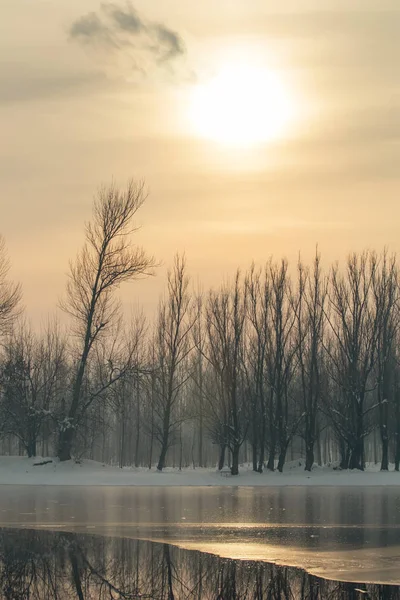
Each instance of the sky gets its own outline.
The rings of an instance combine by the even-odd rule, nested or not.
[[[6,240],[12,264],[12,277],[22,283],[28,316],[37,321],[53,311],[64,290],[69,260],[74,258],[83,240],[83,224],[90,216],[93,197],[99,185],[115,180],[123,185],[129,177],[145,179],[149,195],[137,218],[141,228],[135,239],[163,263],[153,279],[132,284],[123,290],[124,306],[141,305],[152,311],[165,285],[165,274],[176,252],[185,252],[192,279],[207,287],[228,279],[237,267],[246,268],[253,260],[261,264],[272,255],[296,262],[299,251],[307,261],[318,246],[326,263],[367,247],[400,250],[400,79],[397,72],[400,53],[400,5],[398,0],[226,0],[149,0],[102,2],[95,0],[0,0],[0,230]],[[262,138],[243,141],[236,132],[249,129]],[[266,89],[257,86],[265,74],[272,78]],[[282,121],[277,134],[268,135]]]

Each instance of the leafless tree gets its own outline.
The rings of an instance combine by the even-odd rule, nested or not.
[[[150,274],[155,264],[154,259],[146,255],[143,249],[132,246],[130,235],[135,229],[132,223],[133,218],[145,200],[144,183],[130,181],[125,190],[121,190],[113,183],[107,187],[101,187],[94,201],[93,220],[86,224],[86,241],[76,260],[71,263],[66,297],[61,306],[73,319],[75,333],[80,350],[72,386],[71,398],[64,418],[60,424],[58,455],[61,460],[68,460],[71,456],[71,450],[78,418],[91,403],[82,402],[82,388],[86,370],[90,356],[95,346],[115,323],[119,314],[119,305],[114,294],[121,284]],[[106,386],[110,387],[121,375],[125,369],[120,367],[118,370],[110,369]],[[98,397],[102,390],[92,393],[91,401]]]
[[[146,369],[146,376],[143,380],[143,386],[141,421],[142,429],[146,435],[148,443],[148,468],[152,469],[153,459],[154,444],[156,436],[156,415],[155,415],[157,383],[157,362],[156,358],[157,354],[156,350],[157,346],[157,342],[155,332],[148,341],[145,351]]]
[[[0,333],[5,333],[10,331],[10,328],[15,319],[21,312],[20,305],[21,297],[22,295],[21,286],[10,281],[8,278],[10,268],[10,264],[6,249],[4,238],[0,234]]]
[[[219,449],[218,466],[219,471],[225,466],[226,453],[229,439],[227,427],[229,420],[229,407],[224,382],[221,376],[221,371],[214,369],[213,365],[208,359],[208,355],[205,355],[207,359],[205,363],[203,374],[203,407],[204,425],[207,436],[211,443],[217,445]],[[210,356],[212,361],[213,354],[211,351]]]
[[[132,362],[131,369],[112,386],[110,397],[113,410],[119,422],[119,443],[118,452],[119,456],[118,461],[121,469],[126,463],[131,464],[132,458],[127,456],[126,441],[130,417],[134,424],[135,434],[134,462],[135,466],[139,466],[139,452],[140,436],[141,414],[141,396],[142,380],[147,374],[144,355],[145,349],[146,321],[144,316],[141,312],[133,319],[128,335],[131,342],[131,350]]]
[[[270,394],[269,416],[270,420],[270,451],[268,463],[268,469],[273,470],[276,447],[279,447],[278,470],[282,472],[286,457],[287,449],[297,430],[300,419],[293,409],[293,402],[292,387],[296,367],[297,341],[295,333],[296,317],[296,299],[294,298],[288,273],[288,264],[286,260],[282,260],[280,264],[276,264],[271,261],[269,267],[271,286],[271,340],[267,358],[268,365],[267,369],[269,382]]]
[[[376,381],[372,377],[377,358],[377,347],[380,328],[380,320],[376,305],[373,301],[373,283],[378,267],[378,259],[375,253],[366,251],[359,256],[354,254],[348,258],[346,273],[341,273],[337,264],[332,268],[330,280],[329,299],[331,314],[325,312],[332,336],[331,343],[327,343],[329,374],[338,390],[327,406],[330,418],[337,433],[347,444],[347,453],[342,458],[342,466],[364,470],[364,440],[371,428],[367,426],[366,417],[376,407],[368,401],[376,387]]]
[[[317,251],[314,261],[312,273],[299,260],[298,267],[297,334],[298,338],[297,348],[302,400],[303,420],[303,434],[306,450],[306,459],[305,470],[311,471],[314,461],[314,446],[318,436],[318,426],[317,419],[319,408],[322,402],[323,386],[323,342],[325,323],[325,317],[324,312],[327,294],[327,280],[321,272],[320,256]]]
[[[373,293],[376,317],[379,322],[379,330],[377,338],[377,359],[376,363],[377,375],[377,387],[379,426],[382,448],[381,470],[387,471],[389,467],[389,437],[390,433],[389,422],[389,417],[391,410],[395,403],[395,396],[396,344],[400,324],[398,307],[399,297],[398,274],[395,256],[389,256],[386,250],[382,254],[379,266],[373,273]]]
[[[195,315],[195,319],[193,329],[193,342],[195,350],[193,357],[193,364],[191,369],[193,388],[194,413],[198,418],[198,463],[199,467],[203,467],[204,425],[205,420],[204,407],[204,397],[205,393],[204,386],[204,353],[205,345],[204,316],[203,297],[199,293],[196,298],[194,307]]]
[[[176,255],[173,268],[168,274],[168,292],[166,300],[162,301],[160,306],[156,334],[156,379],[155,412],[156,416],[155,427],[155,434],[160,444],[161,449],[157,467],[160,471],[164,468],[167,452],[184,417],[180,405],[183,389],[189,378],[187,370],[188,360],[192,345],[191,333],[196,319],[191,312],[191,297],[189,293],[189,278],[186,273],[186,258]]]
[[[247,298],[247,315],[250,323],[248,360],[249,368],[249,377],[253,385],[252,400],[252,419],[251,435],[253,451],[253,470],[261,473],[264,467],[267,431],[267,386],[266,363],[267,355],[271,334],[270,309],[271,295],[271,285],[269,275],[269,269],[257,270],[253,263],[246,278]],[[251,382],[248,386],[251,390]]]
[[[2,393],[0,407],[3,425],[3,432],[17,437],[29,456],[36,456],[38,443],[40,439],[44,442],[43,448],[48,451],[48,441],[54,427],[54,417],[61,394],[66,385],[68,368],[66,354],[66,341],[56,323],[50,323],[43,335],[35,335],[25,322],[21,322],[13,331],[7,339],[5,346],[5,354],[1,372]]]
[[[244,353],[246,305],[246,291],[242,283],[239,272],[237,272],[234,283],[231,287],[225,286],[221,290],[210,292],[206,309],[207,332],[208,338],[207,351],[208,359],[212,366],[219,384],[220,392],[219,402],[223,402],[219,417],[223,419],[219,424],[222,433],[226,444],[230,448],[232,455],[232,462],[231,471],[232,475],[238,475],[239,459],[239,451],[247,433],[248,419],[244,394],[244,371],[243,367],[245,358]]]

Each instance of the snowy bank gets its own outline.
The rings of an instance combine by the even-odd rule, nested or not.
[[[366,472],[335,470],[331,467],[315,467],[311,473],[305,472],[303,461],[294,461],[286,465],[284,473],[273,472],[254,473],[249,466],[242,466],[239,476],[222,477],[216,470],[201,468],[180,470],[168,468],[161,473],[143,468],[136,469],[128,467],[121,469],[90,460],[83,460],[81,464],[70,461],[61,463],[56,459],[29,459],[25,457],[9,457],[1,456],[0,461],[0,485],[67,485],[90,486],[311,486],[400,486],[400,473],[392,471],[380,472],[379,465],[368,465]],[[35,463],[51,461],[41,465],[35,465]]]

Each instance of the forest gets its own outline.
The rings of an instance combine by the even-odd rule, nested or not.
[[[185,254],[177,254],[169,270],[165,289],[153,320],[139,312],[129,321],[124,317],[118,294],[122,285],[144,277],[157,275],[158,261],[135,243],[136,216],[146,198],[145,183],[131,180],[124,189],[113,183],[99,189],[94,201],[92,218],[85,226],[85,243],[71,263],[60,308],[64,318],[51,318],[39,331],[29,324],[22,307],[22,288],[10,279],[10,264],[4,240],[0,247],[0,452],[5,455],[56,456],[61,460],[89,458],[116,465],[155,468],[230,467],[232,475],[238,475],[240,464],[249,463],[255,471],[284,470],[286,462],[304,457],[307,472],[316,464],[331,464],[340,469],[364,469],[368,462],[380,463],[381,470],[400,469],[400,282],[396,256],[385,249],[378,253],[370,249],[349,255],[344,263],[324,268],[318,248],[310,265],[299,258],[296,265],[266,255],[265,264],[251,264],[217,288],[198,291],[191,280]]]

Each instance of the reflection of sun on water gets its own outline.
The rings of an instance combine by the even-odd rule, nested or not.
[[[190,109],[190,120],[197,135],[208,138],[227,145],[251,145],[271,141],[283,137],[288,130],[294,113],[293,101],[283,82],[275,72],[259,67],[253,67],[246,64],[237,64],[223,68],[214,78],[207,82],[196,86],[193,92]]]

